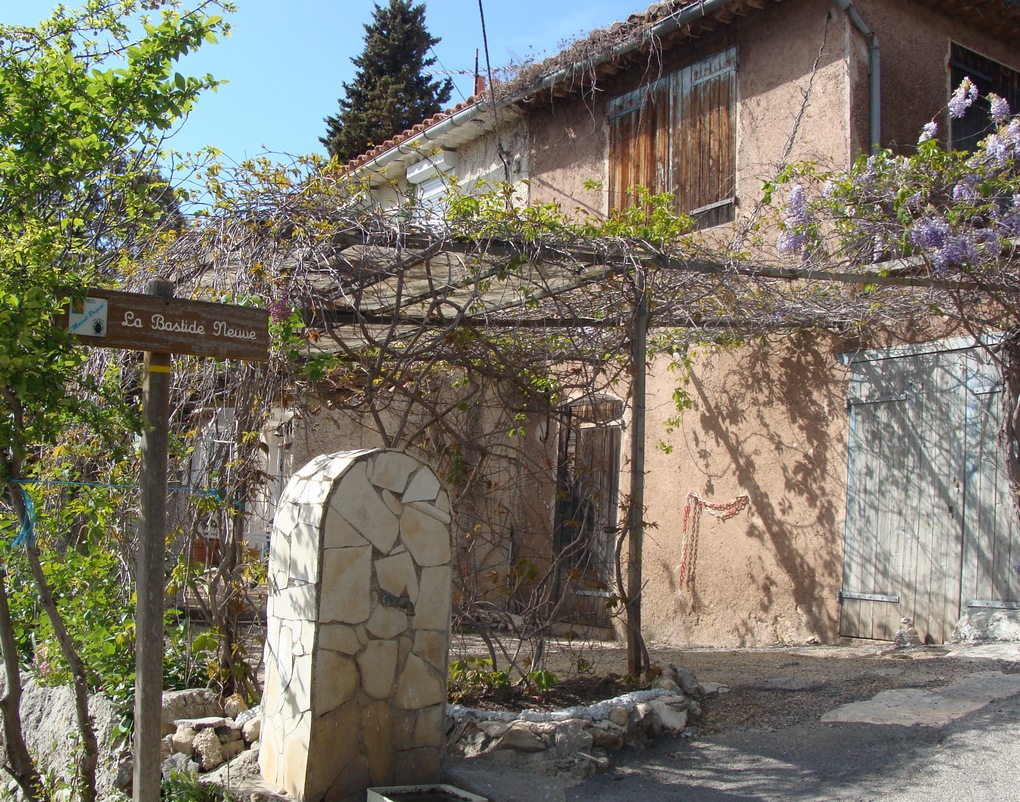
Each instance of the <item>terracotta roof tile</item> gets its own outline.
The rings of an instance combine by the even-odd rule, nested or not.
[[[376,158],[385,152],[481,101],[481,97],[476,95],[447,109],[443,110],[379,144],[351,160],[345,166],[345,172],[353,171]]]

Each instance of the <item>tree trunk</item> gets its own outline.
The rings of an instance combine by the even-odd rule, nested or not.
[[[87,678],[84,665],[65,626],[42,569],[35,546],[28,543],[26,550],[31,570],[39,592],[40,601],[49,619],[63,656],[70,668],[72,676],[72,689],[75,701],[76,723],[82,741],[78,759],[81,802],[95,802],[97,794],[96,785],[96,771],[98,759],[98,743],[89,709]]]
[[[6,589],[6,569],[0,569],[0,647],[2,651],[6,680],[5,692],[0,699],[0,714],[3,720],[3,729],[8,762],[3,767],[14,779],[29,802],[38,802],[41,785],[41,778],[25,742],[20,712],[22,692],[18,654]]]

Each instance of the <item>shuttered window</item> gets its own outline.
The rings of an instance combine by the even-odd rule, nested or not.
[[[736,161],[735,151],[736,50],[731,48],[611,100],[609,106],[610,196],[613,209],[625,208],[635,201],[628,191],[637,186],[644,186],[656,193],[666,191],[674,194],[677,210],[691,214],[705,227],[731,221],[734,215]]]

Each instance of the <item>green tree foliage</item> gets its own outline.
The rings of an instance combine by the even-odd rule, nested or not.
[[[320,140],[332,158],[345,162],[439,111],[452,95],[452,80],[434,81],[426,71],[436,60],[427,53],[441,40],[430,35],[425,27],[425,4],[413,6],[411,0],[389,0],[388,7],[375,6],[372,23],[365,25],[365,48],[360,56],[351,60],[358,69],[353,82],[342,84],[346,96],[339,100],[339,114],[325,118],[327,133]]]
[[[167,201],[155,178],[157,149],[164,133],[185,115],[201,92],[217,84],[210,76],[189,79],[174,71],[174,63],[222,30],[223,21],[202,11],[220,5],[207,2],[194,11],[182,11],[175,2],[140,3],[135,0],[90,0],[79,12],[60,8],[53,17],[33,28],[0,27],[0,234],[0,355],[0,448],[3,454],[0,478],[17,478],[27,445],[52,441],[65,424],[62,416],[82,399],[65,391],[79,376],[85,352],[70,348],[68,338],[48,324],[68,296],[101,279],[108,283],[125,269],[133,255],[129,247],[155,220],[166,219]],[[158,19],[140,13],[142,8],[156,8]]]
[[[55,315],[71,297],[93,284],[110,284],[128,273],[143,238],[161,220],[174,219],[172,194],[159,174],[157,159],[162,137],[183,119],[201,92],[216,85],[212,77],[188,78],[175,71],[176,62],[226,29],[222,18],[212,13],[230,7],[214,0],[187,9],[176,0],[86,0],[80,9],[57,8],[50,18],[33,27],[0,26],[0,485],[7,495],[25,546],[24,556],[55,643],[69,669],[75,696],[81,745],[78,770],[80,797],[87,802],[95,798],[96,747],[87,702],[89,680],[72,633],[60,611],[64,600],[53,592],[32,531],[34,520],[23,480],[38,470],[40,453],[79,427],[109,441],[111,451],[133,425],[125,404],[118,370],[85,371],[88,354],[52,323]],[[3,578],[0,574],[0,636],[8,687],[0,705],[8,748],[8,769],[30,801],[38,797],[41,783],[20,735],[17,642]]]

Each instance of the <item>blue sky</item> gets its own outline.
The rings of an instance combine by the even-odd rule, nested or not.
[[[199,75],[207,72],[230,82],[216,92],[205,95],[171,145],[186,152],[208,144],[219,148],[234,161],[268,151],[293,155],[323,151],[317,139],[325,132],[324,116],[336,113],[342,82],[353,79],[352,58],[363,52],[365,23],[369,23],[376,0],[237,0],[238,11],[231,16],[232,35],[188,58],[180,71]],[[597,27],[604,27],[637,11],[644,11],[649,2],[636,0],[483,0],[490,57],[494,67],[532,56],[541,59],[556,52],[562,44]],[[443,39],[436,49],[438,71],[471,73],[477,48],[484,66],[478,0],[426,0],[426,24],[433,35]],[[56,3],[39,0],[0,0],[0,20],[6,23],[31,24],[46,16]],[[456,85],[451,104],[471,94],[471,75],[453,75]],[[73,8],[75,0],[65,0]]]

